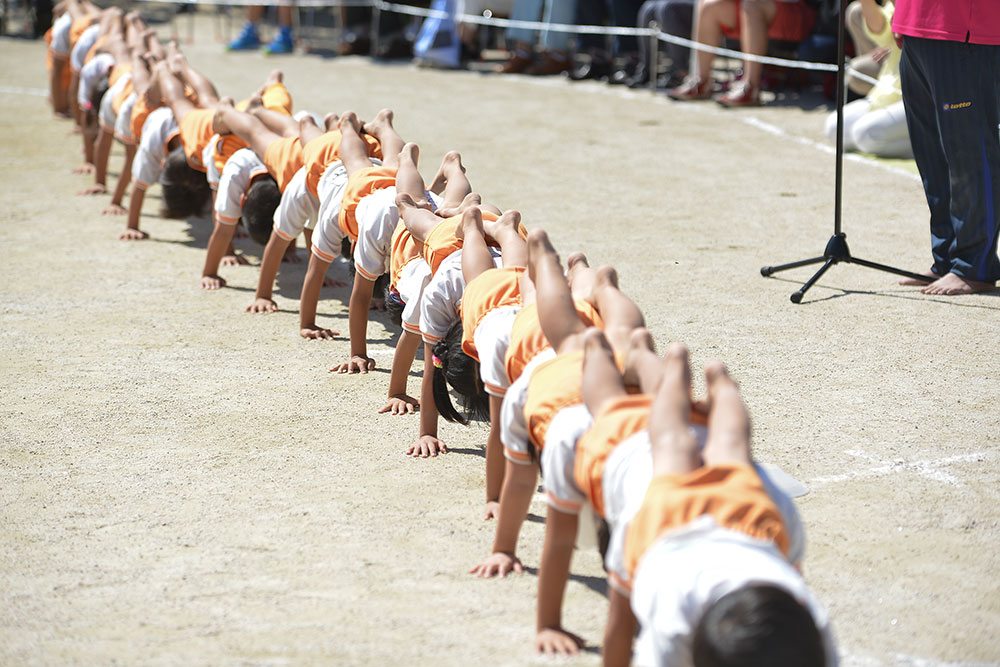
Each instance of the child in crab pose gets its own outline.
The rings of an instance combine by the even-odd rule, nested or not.
[[[264,100],[263,93],[250,97],[245,112],[225,103],[218,106],[213,122],[213,130],[229,145],[247,144],[265,168],[271,180],[261,179],[261,183],[266,184],[268,205],[271,211],[281,208],[285,192],[293,183],[305,177],[301,174],[304,162],[301,138],[301,121],[290,116],[285,109]],[[258,298],[246,311],[271,312],[277,308],[256,310],[257,303],[269,302],[275,276],[282,260],[299,261],[295,254],[294,239],[305,230],[307,246],[311,238],[313,222],[307,213],[296,219],[296,227],[288,222],[283,238],[276,237],[274,230],[281,231],[276,219],[275,230],[265,228],[270,224],[261,211],[259,223],[254,225],[259,240],[266,243],[257,290]],[[230,243],[235,231],[235,224],[216,224],[210,244],[214,253],[207,258],[201,285],[206,289],[217,289],[225,285],[225,281],[212,271],[218,267],[217,252],[219,248]],[[271,94],[281,91],[273,84],[280,73],[276,71],[264,92]],[[290,221],[286,206],[279,221]],[[303,118],[311,118],[311,114],[303,114]]]
[[[435,401],[435,366],[433,349],[460,320],[459,307],[466,284],[462,269],[462,228],[465,215],[477,215],[487,227],[487,237],[494,262],[498,267],[503,265],[498,247],[505,241],[494,237],[488,228],[495,228],[505,239],[508,225],[519,235],[524,236],[519,213],[512,210],[500,217],[498,209],[481,204],[479,194],[469,193],[458,207],[453,208],[443,207],[438,212],[449,216],[443,218],[404,195],[396,197],[402,219],[415,240],[422,244],[422,253],[431,275],[420,297],[420,329],[425,348],[424,369],[420,400],[421,412],[420,438],[405,451],[408,455],[426,458],[448,450],[437,437],[437,411]],[[475,398],[467,407],[474,416],[486,415],[487,394],[473,390]],[[461,360],[461,333],[459,324],[451,346]],[[444,384],[439,391],[446,392]]]
[[[488,416],[490,427],[486,448],[486,519],[495,518],[504,471],[503,454],[500,439],[500,414],[503,397],[509,384],[504,364],[513,322],[525,301],[534,302],[534,288],[525,272],[527,245],[518,232],[519,216],[511,212],[485,227],[480,209],[473,207],[463,213],[461,226],[455,231],[463,244],[461,257],[462,275],[466,285],[461,297],[460,315],[442,340],[437,341],[432,348],[434,366],[432,378],[433,397],[436,411],[447,420],[465,424],[473,416]],[[496,268],[488,238],[501,245],[502,268]],[[449,385],[455,390],[465,410],[464,416],[456,410],[449,397]]]
[[[550,653],[576,653],[580,639],[562,629],[560,610],[576,532],[578,512],[585,503],[608,523],[610,538],[604,558],[609,580],[609,616],[604,639],[605,663],[624,664],[629,660],[636,623],[629,608],[629,579],[624,567],[624,538],[627,526],[640,505],[652,474],[648,427],[650,405],[664,375],[664,364],[655,354],[650,334],[642,328],[632,331],[626,351],[624,373],[619,371],[615,358],[624,351],[614,350],[600,330],[590,328],[585,334],[582,396],[595,422],[577,443],[561,442],[542,451],[548,509],[546,535],[539,575],[539,648]],[[790,497],[774,484],[762,468],[757,470],[765,489],[780,512],[790,538],[789,557],[798,564],[804,550],[804,536],[798,514]],[[692,429],[700,444],[705,440],[703,405],[692,410]],[[626,387],[637,386],[642,394],[627,394]]]
[[[556,253],[543,230],[532,230],[528,240],[529,255],[528,270],[535,287],[540,327],[555,352],[545,356],[537,355],[520,421],[510,407],[520,396],[508,392],[502,407],[503,430],[501,438],[507,460],[500,500],[500,508],[493,554],[470,571],[482,577],[503,576],[511,570],[520,571],[521,565],[515,554],[518,536],[536,483],[538,468],[538,453],[557,441],[566,440],[575,442],[590,424],[590,418],[581,396],[582,337],[586,327],[582,320]],[[582,256],[575,256],[569,273],[577,291],[589,286],[590,300],[600,314],[603,323],[617,340],[642,323],[642,317],[633,303],[618,289],[614,272],[609,269],[591,270]]]
[[[793,536],[755,467],[750,448],[750,419],[737,387],[720,361],[706,366],[708,434],[703,450],[690,432],[691,398],[690,367],[684,346],[675,346],[667,354],[664,376],[652,406],[649,425],[653,474],[640,508],[629,523],[624,550],[625,569],[631,580],[631,607],[641,627],[636,654],[637,663],[687,666],[698,664],[788,664],[831,667],[837,664],[837,654],[827,616],[808,588],[791,559]]]

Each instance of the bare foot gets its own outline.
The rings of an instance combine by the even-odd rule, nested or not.
[[[930,295],[957,295],[970,294],[996,291],[995,284],[966,279],[954,273],[949,273],[920,290],[922,293]]]
[[[255,93],[249,97],[247,102],[246,113],[252,113],[256,110],[263,108],[263,102],[262,97],[260,93]]]
[[[386,108],[379,111],[376,115],[373,120],[364,124],[363,129],[365,133],[370,134],[377,137],[383,129],[391,129],[393,125],[394,112],[390,109]]]
[[[527,242],[528,252],[528,270],[529,276],[534,284],[538,285],[537,274],[538,267],[544,260],[554,261],[557,265],[559,262],[559,257],[546,232],[539,228],[535,228],[528,232]]]
[[[232,133],[225,120],[227,112],[233,108],[231,101],[227,104],[224,100],[220,100],[213,115],[212,128],[214,133],[222,135]]]
[[[615,359],[614,351],[603,332],[595,327],[590,327],[583,334],[582,394],[585,404],[594,417],[608,401],[625,394],[625,387]]]
[[[913,286],[924,286],[941,278],[940,275],[932,271],[927,271],[921,274],[927,276],[927,280],[919,280],[912,278],[903,278],[898,281],[898,285]]]
[[[339,125],[340,116],[334,112],[330,112],[324,116],[324,126],[327,131],[335,130]]]
[[[516,209],[512,209],[505,212],[495,221],[487,222],[484,226],[487,236],[499,243],[503,244],[503,240],[511,238],[511,234],[517,236],[521,220],[521,214]]]
[[[461,161],[461,154],[457,151],[449,151],[443,158],[441,163],[428,189],[436,194],[442,194],[449,180],[454,177],[453,174],[460,173],[465,173],[465,169]]]
[[[656,363],[655,345],[649,330],[644,327],[635,329],[631,332],[625,354],[623,378],[626,385],[640,387],[644,393],[652,393],[653,388],[642,386],[641,378],[644,370],[652,364]]]
[[[690,429],[691,397],[691,376],[688,349],[683,344],[675,343],[668,348],[662,363],[663,377],[650,411],[649,429],[653,451],[654,475],[669,473],[683,473],[697,468],[701,463],[697,442]]]
[[[414,166],[418,165],[419,159],[419,147],[416,143],[408,142],[403,147],[399,155],[401,160],[406,159],[412,162]]]
[[[705,369],[709,408],[708,427],[708,436],[704,452],[707,464],[714,464],[720,462],[750,462],[750,418],[735,381],[731,378],[725,365],[720,361],[712,361]]]
[[[462,214],[466,209],[481,206],[481,196],[477,193],[469,193],[458,206],[450,207],[443,206],[435,212],[441,217],[447,218]]]
[[[472,207],[463,211],[461,222],[456,228],[455,234],[457,239],[464,240],[469,233],[480,235],[484,237],[486,236],[481,212],[478,208]]]
[[[594,284],[590,300],[596,303],[596,293],[602,289],[611,288],[618,289],[619,284],[617,271],[612,266],[604,265],[595,270]]]
[[[267,89],[276,84],[283,82],[283,71],[276,69],[270,72],[265,82],[258,91],[262,95]]]
[[[352,111],[345,111],[340,116],[338,126],[342,131],[346,128],[353,129],[356,133],[360,134],[362,129],[361,123],[356,113]]]
[[[395,199],[396,205],[399,210],[401,217],[405,220],[408,213],[416,209],[430,210],[430,205],[425,200],[417,201],[412,196],[407,193],[398,193]]]

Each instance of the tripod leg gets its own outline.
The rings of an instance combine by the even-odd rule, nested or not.
[[[871,268],[918,280],[921,280],[928,283],[933,282],[934,278],[884,265],[861,259],[852,256],[848,259],[843,261],[854,263]]]
[[[761,275],[766,277],[778,272],[799,267],[818,263],[823,261],[827,258],[825,256],[822,256],[798,261],[776,266],[765,266],[760,269]]]
[[[832,265],[838,261],[836,258],[831,257],[826,260],[821,268],[796,292],[790,296],[791,303],[800,303],[806,291],[810,289],[818,280]]]

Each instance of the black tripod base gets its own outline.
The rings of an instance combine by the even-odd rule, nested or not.
[[[922,281],[930,282],[926,276],[857,258],[852,256],[846,241],[846,233],[840,232],[832,236],[829,240],[822,256],[807,259],[776,266],[766,266],[761,268],[761,275],[766,277],[781,271],[819,263],[824,263],[811,278],[798,290],[790,296],[790,300],[796,304],[800,303],[804,295],[832,265],[842,262],[857,264],[870,268]]]

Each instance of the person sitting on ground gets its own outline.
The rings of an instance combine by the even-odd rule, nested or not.
[[[864,29],[869,37],[881,48],[889,48],[889,54],[881,69],[877,83],[864,98],[846,104],[843,109],[843,133],[844,149],[850,151],[855,150],[886,158],[913,158],[913,153],[910,143],[900,85],[899,66],[901,51],[896,45],[891,32],[891,20],[894,10],[894,3],[890,0],[880,7],[875,0],[859,0],[864,14]],[[837,115],[834,111],[826,118],[825,133],[829,140],[836,142]]]

